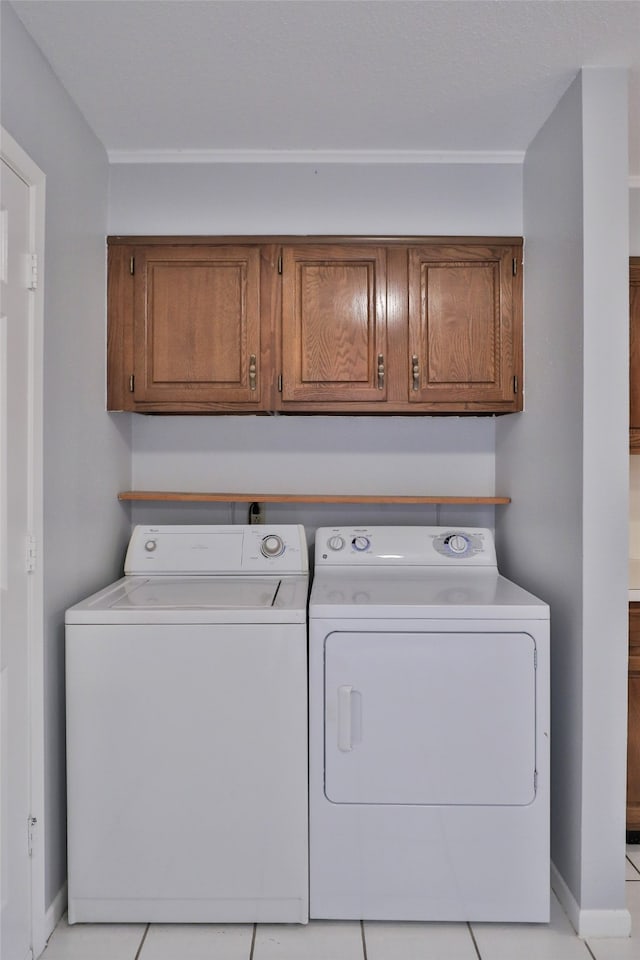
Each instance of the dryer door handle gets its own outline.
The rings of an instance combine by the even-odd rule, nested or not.
[[[345,753],[351,751],[353,747],[352,740],[352,702],[351,700],[353,689],[352,685],[341,685],[338,689],[338,721],[337,726],[338,748]]]

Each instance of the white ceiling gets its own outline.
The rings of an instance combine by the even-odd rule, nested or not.
[[[582,65],[630,68],[630,174],[640,177],[640,0],[366,0],[12,0],[15,10],[113,160],[181,151],[183,157],[304,157],[309,150],[332,159],[391,159],[389,151],[400,159],[458,152],[487,153],[494,159],[525,150]]]

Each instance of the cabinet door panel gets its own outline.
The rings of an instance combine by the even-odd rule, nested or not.
[[[250,247],[182,248],[165,247],[136,253],[134,305],[135,401],[158,402],[202,401],[259,402],[260,312],[259,300],[260,266],[259,249]]]
[[[288,247],[283,250],[282,334],[283,374],[283,401],[383,401],[387,397],[383,367],[386,341],[386,255],[384,249],[346,245]]]
[[[515,405],[514,376],[517,372],[514,336],[514,294],[512,280],[513,248],[481,246],[455,248],[435,246],[409,249],[409,343],[412,360],[412,379],[409,389],[409,402],[506,402]]]
[[[428,319],[429,352],[426,371],[429,383],[447,384],[452,383],[493,383],[495,379],[496,330],[499,307],[495,296],[496,288],[495,265],[483,263],[463,266],[441,267],[422,267],[429,274],[422,279],[425,301],[423,309]]]
[[[240,382],[242,368],[242,289],[246,281],[245,270],[236,265],[187,264],[154,264],[148,272],[148,315],[153,318],[150,334],[153,380],[157,382]],[[213,321],[224,317],[224,323]]]

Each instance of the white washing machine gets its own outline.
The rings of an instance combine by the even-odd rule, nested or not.
[[[499,574],[491,530],[435,527],[320,528],[316,533],[315,568],[309,611],[310,813],[310,917],[336,919],[547,922],[549,918],[549,606]]]
[[[304,922],[308,921],[307,639],[308,557],[303,526],[136,526],[129,545],[123,578],[66,612],[67,753],[68,762],[68,921],[142,922]]]

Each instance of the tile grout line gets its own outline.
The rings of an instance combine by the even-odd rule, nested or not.
[[[152,924],[148,923],[143,934],[141,941],[134,957],[134,960],[139,960],[143,946],[147,937],[151,925]]]
[[[253,960],[254,954],[255,945],[257,933],[257,923],[253,923],[253,927],[251,943],[250,947],[249,960]]]
[[[364,924],[364,920],[360,920],[361,933],[361,937],[363,953],[363,960],[368,960],[367,955],[366,940]]]
[[[627,854],[626,858],[627,862],[631,864],[632,868],[640,875],[640,870]]]
[[[597,960],[596,956],[595,955],[592,951],[590,947],[588,942],[585,939],[583,942],[588,952],[589,956],[593,960]]]
[[[467,926],[478,960],[482,960],[482,959],[476,939],[472,928],[471,923],[467,922]]]

